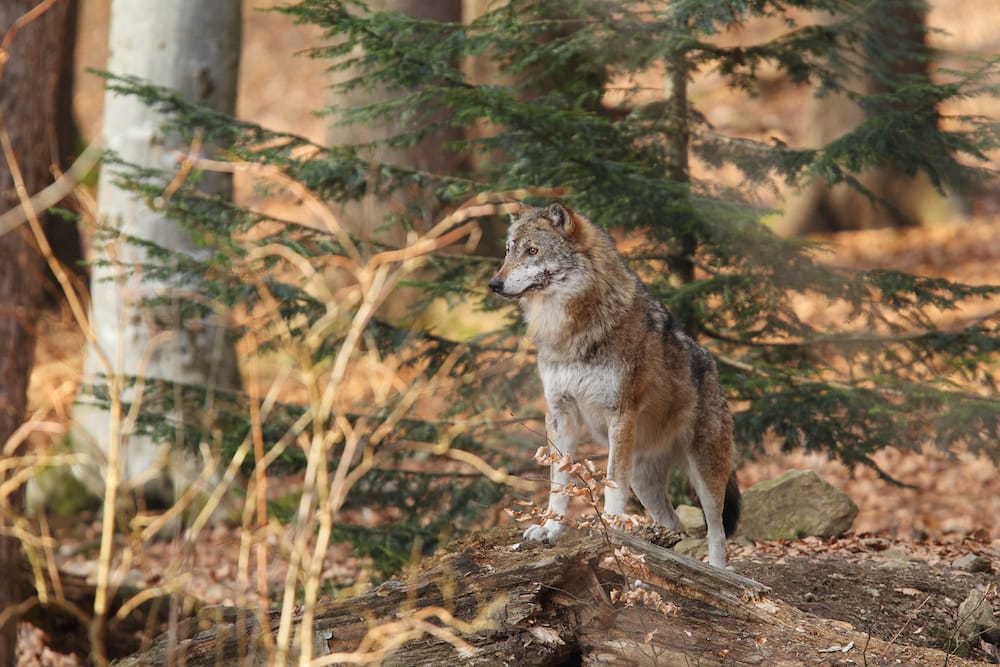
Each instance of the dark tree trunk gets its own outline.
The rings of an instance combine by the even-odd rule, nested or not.
[[[869,191],[892,205],[875,204],[865,194],[846,184],[829,185],[819,177],[787,203],[785,216],[775,226],[778,232],[787,235],[819,233],[888,227],[904,227],[921,223],[951,206],[942,203],[939,196],[925,175],[906,175],[906,165],[895,166],[891,164],[859,174],[858,180]],[[926,41],[926,17],[929,4],[924,0],[897,0],[887,5],[872,3],[865,18],[867,40],[859,48],[859,69],[869,73],[850,75],[846,81],[847,88],[862,94],[882,93],[889,90],[883,81],[903,78],[912,83],[930,81],[930,53]],[[811,148],[825,146],[851,131],[866,119],[866,111],[845,92],[810,98],[804,113],[803,143]],[[831,21],[840,17],[830,16]]]
[[[77,0],[60,0],[59,5],[65,5],[61,22],[59,64],[54,73],[52,88],[48,91],[55,103],[50,107],[52,116],[46,118],[49,143],[49,159],[51,164],[58,164],[61,171],[67,170],[76,158],[79,139],[79,132],[73,116],[74,66],[74,55],[79,4]],[[84,261],[81,236],[79,226],[63,219],[55,219],[47,215],[44,219],[46,223],[45,233],[54,255],[83,286],[87,284],[89,277]],[[64,295],[51,271],[47,269],[45,287],[48,304],[59,303]],[[68,202],[59,205],[66,208],[73,208]]]
[[[370,195],[363,201],[344,204],[342,210],[346,224],[358,235],[396,246],[405,245],[406,231],[401,225],[386,225],[387,216],[405,211],[416,205],[418,210],[433,211],[426,194],[407,191],[395,193],[391,199]],[[447,148],[447,142],[463,138],[462,128],[450,128],[434,132],[414,146],[406,148],[381,145],[373,151],[371,157],[378,162],[434,174],[453,174],[462,163],[464,157]],[[462,22],[462,0],[373,0],[367,3],[371,11],[391,11],[422,19],[443,22]],[[347,126],[331,125],[326,134],[326,143],[331,146],[358,145],[382,141],[412,129],[399,119],[394,119]],[[382,86],[370,91],[363,86],[348,93],[336,92],[329,100],[332,109],[346,109],[388,100],[397,94]],[[350,69],[333,74],[333,80],[338,83],[358,76],[359,70]],[[434,219],[414,220],[417,230],[423,232],[433,224]],[[438,122],[447,118],[448,112],[442,108],[431,120]]]
[[[20,27],[14,32],[0,80],[0,131],[8,134],[17,165],[11,163],[5,151],[0,161],[0,214],[18,205],[15,174],[19,167],[27,194],[35,194],[51,181],[49,167],[59,148],[54,145],[57,112],[55,98],[61,68],[69,3],[64,1],[56,3],[36,19]],[[0,444],[4,458],[18,454],[21,450],[9,439],[24,420],[27,387],[36,333],[37,312],[43,297],[45,266],[27,224],[0,238]],[[19,490],[0,499],[0,573],[0,611],[7,611],[21,601],[22,593],[16,576],[8,576],[20,568],[20,544],[11,534],[12,518],[20,511],[23,491]],[[4,0],[0,5],[0,39],[9,34],[18,19],[37,5],[37,0]],[[11,617],[0,630],[0,667],[15,664],[16,622]],[[0,483],[10,473],[0,472]]]

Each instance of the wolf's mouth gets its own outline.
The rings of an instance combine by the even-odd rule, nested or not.
[[[503,281],[497,281],[496,278],[490,281],[489,286],[498,296],[508,300],[516,300],[531,292],[539,291],[549,286],[553,280],[553,276],[550,272],[546,271],[541,276],[539,281],[529,285],[519,292],[509,292],[505,290]]]
[[[534,284],[527,287],[521,291],[516,293],[497,292],[498,295],[509,300],[515,300],[531,292],[540,290],[544,288],[545,284]]]

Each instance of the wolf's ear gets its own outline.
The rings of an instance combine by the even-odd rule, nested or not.
[[[525,204],[519,201],[505,197],[502,207],[509,215],[512,223],[527,207]]]
[[[574,234],[576,222],[574,213],[560,201],[556,200],[550,203],[546,210],[546,216],[552,223],[555,229],[559,231],[568,237]]]

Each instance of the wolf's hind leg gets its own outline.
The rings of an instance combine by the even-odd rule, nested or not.
[[[701,504],[707,528],[707,538],[710,564],[719,568],[726,568],[726,536],[722,515],[728,478],[717,475],[704,474],[700,469],[695,457],[691,456],[689,460],[689,468],[688,473],[689,479],[697,494]]]
[[[632,475],[632,486],[640,502],[656,523],[671,531],[678,531],[680,527],[679,520],[670,500],[668,492],[669,472],[671,467],[667,461],[661,459],[641,458],[635,462]]]

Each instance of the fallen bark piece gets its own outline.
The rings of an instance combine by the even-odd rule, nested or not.
[[[819,653],[834,653],[841,652],[845,653],[849,651],[854,648],[854,642],[852,641],[845,645],[834,645],[827,648],[818,650]]]

